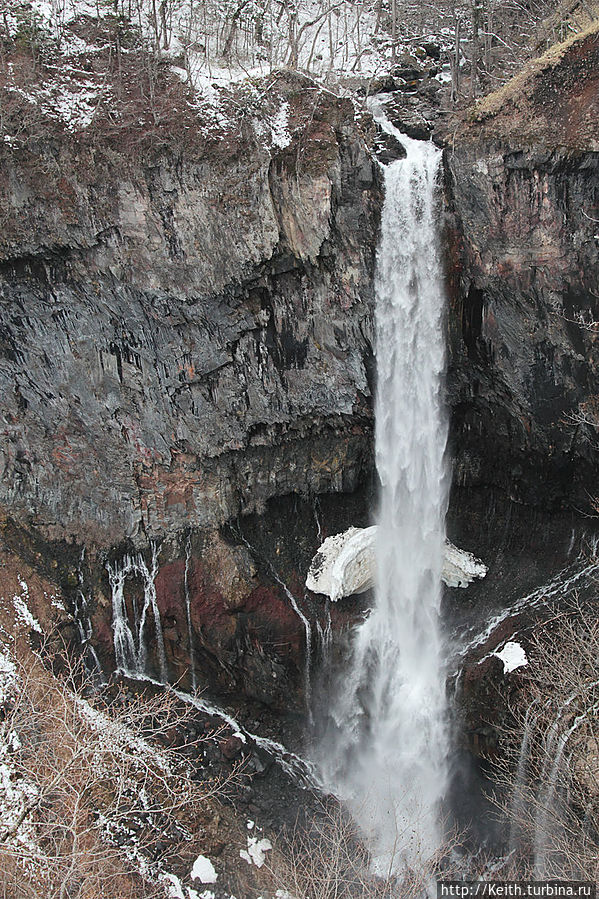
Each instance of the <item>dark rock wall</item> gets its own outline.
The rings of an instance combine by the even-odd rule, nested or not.
[[[83,589],[99,655],[106,670],[113,669],[111,592],[104,563],[127,553],[144,552],[149,565],[149,539],[160,545],[155,585],[170,680],[191,687],[187,587],[198,681],[222,692],[240,692],[283,709],[303,706],[305,634],[303,623],[268,566],[258,567],[246,542],[221,531],[223,524],[254,512],[257,522],[271,500],[294,494],[306,497],[352,491],[369,479],[372,455],[371,411],[373,272],[381,198],[380,182],[349,103],[317,90],[305,78],[280,74],[269,96],[270,108],[288,108],[289,145],[273,146],[263,138],[268,129],[241,116],[236,127],[181,150],[174,145],[132,156],[109,143],[84,144],[65,137],[16,150],[0,146],[0,400],[2,411],[0,503],[11,521],[3,536],[23,552],[54,559],[75,607]],[[144,586],[134,574],[125,579],[125,599],[132,628],[144,600]],[[151,673],[156,673],[155,627],[150,614],[145,631]],[[300,604],[304,603],[302,573],[280,570]],[[297,530],[287,501],[278,527],[293,540]]]
[[[352,490],[370,464],[371,424],[369,370],[371,357],[372,271],[380,197],[372,164],[354,123],[351,104],[327,95],[315,102],[308,89],[291,81],[281,87],[281,98],[313,114],[290,126],[292,140],[288,148],[268,148],[250,128],[202,156],[156,153],[154,159],[133,161],[106,148],[68,144],[34,151],[2,149],[2,191],[0,386],[3,425],[0,504],[52,536],[111,545],[126,537],[160,536],[188,526],[216,526],[237,513],[261,508],[269,497],[295,492]]]
[[[599,224],[592,219],[599,219],[599,153],[525,148],[516,136],[512,144],[465,141],[447,154],[447,179],[453,216],[448,233],[448,264],[451,284],[449,397],[452,407],[452,442],[455,459],[455,485],[500,487],[513,499],[554,509],[571,503],[587,509],[599,473],[595,424],[599,424],[598,392],[599,354],[597,329],[590,323],[599,319]]]

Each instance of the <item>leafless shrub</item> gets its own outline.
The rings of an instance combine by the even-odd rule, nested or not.
[[[291,835],[283,835],[274,849],[270,869],[274,889],[293,899],[393,899],[399,895],[404,899],[415,899],[424,895],[431,882],[437,877],[450,878],[457,875],[454,852],[461,842],[457,834],[451,835],[432,859],[424,859],[410,870],[394,864],[398,859],[392,859],[388,871],[381,873],[373,873],[370,857],[356,824],[335,800],[322,804],[319,814],[302,826],[298,824]],[[394,871],[394,867],[399,867],[399,873]]]
[[[558,616],[532,641],[527,685],[513,711],[515,724],[504,731],[501,752],[495,762],[495,773],[503,797],[496,795],[494,800],[509,823],[513,862],[519,875],[596,881],[599,876],[599,623],[589,609],[578,607]]]
[[[174,745],[177,731],[186,726],[190,710],[181,710],[170,694],[147,698],[117,694],[109,703],[89,700],[83,696],[81,668],[71,663],[65,678],[56,678],[44,666],[39,655],[28,653],[22,662],[12,655],[9,674],[5,674],[0,733],[0,897],[64,899],[97,899],[117,896],[121,899],[151,899],[165,896],[165,886],[161,880],[162,862],[189,853],[188,841],[198,829],[196,815],[208,798],[219,794],[222,784],[197,778],[192,766]],[[164,860],[165,844],[170,848]]]

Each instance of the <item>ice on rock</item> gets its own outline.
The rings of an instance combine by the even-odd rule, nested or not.
[[[323,594],[336,601],[350,595],[362,593],[374,586],[377,525],[366,528],[351,527],[345,532],[326,538],[313,559],[306,580],[306,587],[314,593]],[[488,568],[471,553],[460,549],[446,540],[444,548],[442,579],[448,587],[466,587],[476,578],[485,577]]]

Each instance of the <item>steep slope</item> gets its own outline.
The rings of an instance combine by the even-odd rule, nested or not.
[[[149,82],[146,58],[140,50],[123,57],[127,80],[98,54],[88,51],[61,75],[82,102],[81,71],[104,75],[104,99],[84,122],[49,103],[57,94],[54,62],[15,88],[18,58],[3,89],[6,137],[0,147],[0,306],[0,391],[2,410],[0,505],[5,511],[4,536],[13,550],[46,565],[53,558],[74,606],[83,590],[102,662],[109,670],[123,660],[114,655],[112,626],[121,580],[125,613],[138,641],[147,642],[148,670],[192,686],[197,662],[199,680],[287,706],[298,698],[285,677],[290,672],[302,682],[308,631],[295,599],[267,566],[260,571],[240,537],[223,539],[218,529],[238,515],[264,511],[267,502],[291,494],[306,496],[354,490],[370,472],[372,420],[370,401],[372,274],[380,198],[376,170],[354,118],[352,104],[287,71],[197,98],[164,65]],[[157,592],[156,605],[138,619],[149,592]],[[289,536],[295,518],[281,523]],[[61,81],[58,95],[70,95]]]
[[[458,131],[447,153],[447,175],[454,217],[450,232],[450,272],[453,285],[452,350],[450,383],[457,483],[499,486],[513,498],[552,508],[567,504],[588,508],[598,472],[597,442],[596,381],[598,370],[597,339],[599,260],[599,99],[599,27],[594,28],[547,53],[496,94],[484,99]]]

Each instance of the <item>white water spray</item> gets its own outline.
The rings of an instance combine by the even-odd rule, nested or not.
[[[151,563],[149,568],[142,554],[125,555],[120,562],[106,564],[112,595],[113,619],[113,641],[117,669],[130,676],[144,676],[148,674],[148,657],[145,632],[150,609],[154,619],[158,667],[163,684],[168,682],[167,664],[162,630],[156,592],[155,581],[158,571],[158,545],[152,541],[151,548]],[[126,578],[131,575],[142,577],[144,593],[143,601],[140,611],[134,607],[134,622],[132,628],[128,615],[124,592]]]
[[[386,192],[376,273],[378,386],[376,406],[376,463],[381,482],[377,555],[378,571],[374,610],[355,634],[351,668],[341,687],[333,713],[338,730],[323,773],[349,805],[372,851],[375,868],[383,873],[423,867],[440,846],[439,807],[447,785],[447,737],[444,675],[438,617],[441,589],[447,485],[444,457],[447,433],[441,395],[444,366],[443,301],[444,294],[437,239],[436,185],[441,153],[432,145],[404,138],[375,109],[375,115],[386,130],[402,140],[408,157],[385,168]]]

